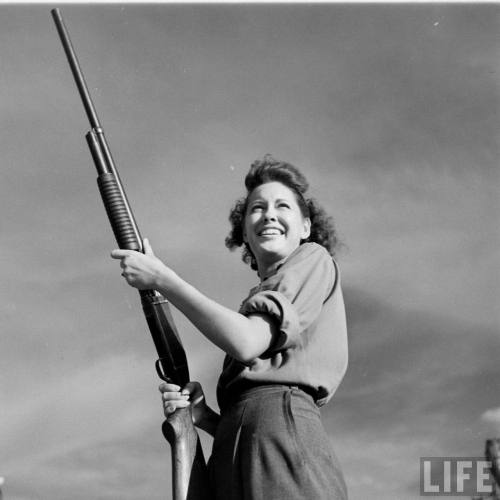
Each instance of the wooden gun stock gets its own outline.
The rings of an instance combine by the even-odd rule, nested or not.
[[[172,488],[173,500],[210,500],[212,496],[210,491],[208,473],[199,438],[193,426],[190,408],[176,410],[163,424],[162,430],[165,437],[171,446],[172,476]]]

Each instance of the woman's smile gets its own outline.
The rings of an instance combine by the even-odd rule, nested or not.
[[[282,229],[272,226],[268,226],[270,227],[266,227],[259,232],[258,235],[262,237],[268,237],[279,236],[284,234],[284,232]]]

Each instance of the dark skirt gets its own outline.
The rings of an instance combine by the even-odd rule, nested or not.
[[[347,492],[341,469],[321,421],[319,409],[314,402],[312,397],[296,387],[281,385],[257,386],[246,391],[233,401],[222,414],[214,440],[213,449],[208,466],[215,500],[347,500]]]

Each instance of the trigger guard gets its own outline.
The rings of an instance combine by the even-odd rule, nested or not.
[[[171,379],[164,373],[161,362],[161,359],[157,359],[155,363],[155,367],[159,378],[168,383],[172,382],[171,381]]]

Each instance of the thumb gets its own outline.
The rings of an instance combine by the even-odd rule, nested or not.
[[[144,238],[143,240],[143,244],[144,254],[147,255],[154,256],[153,250],[147,238]]]
[[[202,401],[204,398],[204,394],[201,385],[197,382],[188,382],[182,390],[182,394],[189,394],[192,404],[195,405]]]

